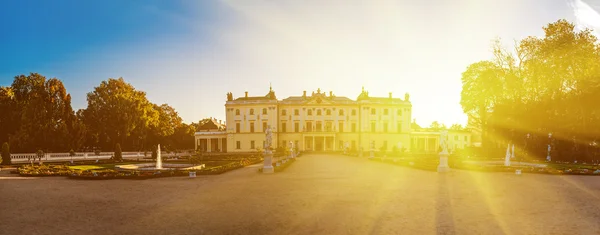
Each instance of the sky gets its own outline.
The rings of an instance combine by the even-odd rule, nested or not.
[[[467,118],[460,105],[461,74],[469,64],[492,58],[490,46],[494,38],[500,38],[506,47],[512,47],[514,42],[528,36],[543,36],[542,27],[559,19],[566,19],[577,24],[578,28],[588,27],[600,32],[600,0],[413,0],[304,0],[245,0],[196,1],[120,0],[89,1],[69,0],[5,0],[0,5],[0,86],[9,86],[16,75],[34,72],[61,79],[72,96],[73,109],[87,108],[86,94],[105,79],[122,77],[137,89],[145,91],[150,102],[161,104],[166,103],[176,109],[186,123],[195,122],[206,117],[225,118],[226,93],[232,92],[235,97],[243,96],[246,90],[250,96],[266,96],[270,83],[279,99],[301,95],[304,90],[310,93],[319,89],[356,100],[363,86],[371,96],[387,97],[389,92],[402,99],[408,91],[413,107],[413,118],[424,127],[436,120],[449,126],[454,123],[466,124]]]

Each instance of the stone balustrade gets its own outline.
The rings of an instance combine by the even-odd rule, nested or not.
[[[43,157],[42,156],[42,161],[56,161],[56,162],[73,160],[74,161],[87,160],[106,159],[110,159],[114,154],[114,152],[102,152],[97,155],[93,152],[76,152],[74,156],[72,156],[68,153],[45,153]],[[25,163],[31,160],[38,160],[38,157],[36,153],[21,153],[19,154],[11,154],[11,159],[12,163]],[[125,159],[131,159],[144,158],[144,152],[122,152],[122,157]],[[175,153],[173,152],[169,153],[165,152],[161,152],[161,157],[190,156],[195,153],[192,151],[183,151],[185,152]],[[151,152],[146,152],[146,156],[147,158],[151,157]]]

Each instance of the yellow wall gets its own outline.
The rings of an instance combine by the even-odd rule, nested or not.
[[[393,147],[399,145],[411,152],[411,139],[427,137],[434,140],[436,152],[439,145],[439,132],[412,132],[411,127],[412,106],[407,95],[404,100],[396,98],[376,98],[368,97],[368,92],[363,91],[357,100],[342,98],[338,99],[334,96],[318,92],[310,96],[292,97],[283,100],[269,99],[262,97],[246,97],[226,102],[227,148],[228,152],[249,152],[262,147],[265,136],[263,122],[272,127],[273,137],[273,147],[276,148],[282,145],[289,146],[289,140],[297,144],[296,148],[300,150],[312,150],[320,145],[324,150],[333,151],[342,151],[347,142],[349,149],[354,141],[357,151],[361,148],[365,151],[369,151],[371,147],[371,142],[375,140],[375,148],[378,152],[383,145],[387,141],[387,151],[391,151]],[[449,131],[449,149],[470,147],[471,139],[470,133]],[[321,123],[321,130],[317,130],[317,123]],[[251,148],[251,140],[255,143],[254,149]],[[322,139],[322,143],[316,143],[317,139]],[[239,133],[235,130],[239,123]],[[354,123],[356,131],[351,131]],[[238,140],[241,145],[238,150],[237,146]],[[344,129],[340,132],[340,123]],[[254,131],[250,128],[254,123]],[[322,115],[317,115],[320,109]],[[327,115],[327,109],[332,113]],[[267,113],[263,115],[263,108]],[[308,121],[312,125],[307,127]],[[298,123],[298,130],[294,127]],[[235,114],[238,109],[240,114]],[[255,114],[250,114],[253,109]],[[313,115],[308,115],[310,110]],[[342,109],[344,114],[339,114]],[[354,109],[355,115],[351,114]],[[467,141],[463,140],[467,136]]]

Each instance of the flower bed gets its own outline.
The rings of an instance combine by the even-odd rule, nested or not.
[[[180,176],[188,176],[191,170],[168,170],[146,171],[139,171],[135,170],[127,171],[117,171],[108,167],[113,167],[115,166],[99,165],[93,165],[82,167],[70,167],[66,165],[22,165],[17,171],[19,175],[27,177],[63,176],[66,176],[72,179],[87,179],[91,180],[110,179],[145,179]],[[256,157],[246,157],[223,164],[217,165],[199,170],[195,170],[196,174],[203,175],[210,175],[221,174],[236,169],[261,162],[263,159]]]
[[[453,166],[453,168],[467,170],[479,171],[488,172],[514,172],[517,170],[521,170],[522,173],[550,174],[559,175],[596,175],[600,176],[600,167],[594,166],[596,167],[591,166],[588,168],[569,168],[568,166],[564,166],[556,167],[558,166],[544,167],[522,166],[514,166],[494,165],[472,164],[466,164],[461,162]]]

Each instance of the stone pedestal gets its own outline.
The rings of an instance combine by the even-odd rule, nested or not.
[[[437,169],[438,172],[449,172],[450,170],[449,166],[448,165],[448,158],[449,154],[446,152],[442,152],[439,154],[440,160],[440,162]]]
[[[265,173],[274,173],[274,169],[272,165],[272,162],[273,154],[271,150],[265,150],[264,161],[263,169],[262,172]]]

